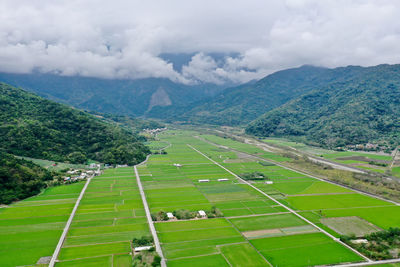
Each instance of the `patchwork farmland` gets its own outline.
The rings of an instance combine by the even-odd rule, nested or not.
[[[131,247],[131,240],[134,238],[139,238],[143,236],[150,236],[149,228],[147,222],[141,198],[133,171],[131,167],[106,170],[103,175],[93,178],[88,187],[76,213],[63,246],[58,257],[59,262],[55,266],[87,266],[91,265],[108,266],[129,266],[132,264]]]
[[[167,154],[151,156],[149,160],[138,168],[152,215],[162,212],[173,213],[181,209],[193,212],[203,210],[208,211],[217,208],[224,216],[217,218],[182,220],[172,219],[164,221],[157,221],[155,225],[168,266],[295,266],[328,265],[362,262],[369,261],[366,257],[338,240],[339,235],[353,232],[363,234],[383,230],[400,225],[400,207],[392,203],[360,194],[347,188],[321,181],[267,162],[262,162],[253,157],[244,155],[253,155],[277,162],[291,161],[291,159],[264,151],[256,147],[232,140],[204,134],[198,138],[193,137],[198,133],[171,131],[158,136],[170,145],[166,150]],[[270,182],[253,180],[250,185],[235,176],[252,172],[262,173]],[[328,220],[343,217],[343,223]],[[214,145],[205,141],[210,141],[220,146]],[[268,194],[272,199],[262,193]]]
[[[338,239],[342,235],[355,235],[360,238],[364,235],[400,226],[400,207],[394,203],[371,197],[340,186],[322,181],[276,165],[292,159],[261,150],[257,147],[228,139],[186,131],[167,131],[158,135],[159,140],[149,144],[157,154],[153,154],[137,168],[148,206],[167,266],[295,266],[340,265],[371,262],[369,258]],[[136,177],[132,167],[108,169],[100,176],[92,178],[82,198],[57,258],[56,266],[133,266],[133,248],[132,239],[151,235]],[[40,195],[17,203],[0,210],[0,266],[38,266],[38,260],[52,255],[84,183],[77,184],[50,188]],[[399,266],[394,263],[378,266]],[[205,211],[203,216],[198,211]],[[159,153],[165,147],[165,152]]]

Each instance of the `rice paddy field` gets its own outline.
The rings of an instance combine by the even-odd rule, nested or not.
[[[214,206],[223,213],[223,217],[217,218],[182,220],[157,221],[155,225],[168,266],[306,266],[364,262],[364,258],[326,234],[327,232],[336,237],[357,230],[357,234],[364,234],[400,225],[400,207],[391,203],[360,194],[352,190],[309,177],[268,162],[261,162],[248,154],[279,162],[289,161],[289,159],[266,152],[256,147],[229,139],[210,135],[201,135],[200,139],[195,132],[169,131],[159,135],[160,140],[172,144],[166,150],[167,154],[151,156],[146,163],[138,167],[139,172],[151,212],[172,212],[179,209],[184,209],[192,211],[207,210]],[[255,171],[263,173],[272,184],[268,184],[263,181],[252,181],[251,184],[274,199],[270,199],[232,174],[238,175]],[[304,220],[284,207],[289,207],[309,221]],[[201,139],[215,143],[222,146],[216,146]],[[326,231],[322,232],[309,222]],[[244,152],[237,153],[229,148]],[[210,180],[205,183],[198,180]],[[173,164],[183,165],[178,167]]]
[[[150,233],[136,179],[132,167],[107,169],[103,175],[93,178],[89,185],[79,206],[59,255],[57,266],[131,266],[132,256],[131,240],[136,237],[150,236]]]
[[[82,183],[76,183],[74,184],[50,188],[46,190],[41,194],[37,196],[29,198],[11,205],[5,208],[0,208],[0,266],[12,266],[35,265],[41,257],[46,257],[52,255],[75,203],[84,184]]]
[[[188,131],[169,130],[158,135],[160,140],[151,142],[154,151],[167,147],[164,154],[155,154],[137,168],[151,214],[184,210],[192,212],[218,210],[221,216],[183,220],[174,219],[154,222],[155,227],[167,265],[171,267],[191,266],[304,266],[327,265],[366,262],[365,257],[343,245],[337,238],[343,234],[360,236],[400,225],[400,206],[378,199],[278,166],[275,162],[284,162],[290,159],[230,139]],[[133,167],[106,169],[102,175],[92,178],[80,203],[57,260],[56,266],[132,266],[132,239],[151,235]],[[83,182],[71,185],[51,188],[39,195],[0,209],[0,266],[36,266],[40,258],[52,255],[77,198],[83,187]],[[238,177],[245,173],[261,173],[266,180],[252,180],[247,183]],[[399,266],[394,264],[385,266]]]

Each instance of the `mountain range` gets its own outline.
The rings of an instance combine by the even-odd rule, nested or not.
[[[213,96],[222,91],[227,86],[221,86],[212,84],[186,85],[172,82],[168,79],[158,78],[151,78],[132,80],[110,79],[104,79],[74,76],[62,76],[51,74],[44,74],[38,73],[24,74],[0,73],[0,81],[12,85],[16,87],[20,87],[46,98],[82,109],[106,113],[111,113],[121,115],[144,116],[150,112],[154,107],[179,106],[194,102],[207,97]]]
[[[399,119],[400,65],[380,65],[372,67],[346,66],[332,69],[328,68],[305,65],[300,67],[275,72],[259,80],[228,88],[211,84],[187,85],[178,84],[166,79],[153,78],[136,80],[107,80],[94,78],[68,77],[46,74],[12,74],[0,73],[0,81],[5,81],[51,99],[91,111],[156,118],[169,122],[238,126],[245,128],[247,133],[259,136],[279,136],[300,137],[329,147],[372,141],[383,141],[398,142]]]

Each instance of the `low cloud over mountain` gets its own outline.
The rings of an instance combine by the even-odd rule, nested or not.
[[[0,3],[0,72],[28,73],[34,71],[56,73],[62,75],[76,75],[106,78],[127,78],[131,79],[151,77],[168,78],[176,82],[191,84],[200,82],[223,83],[240,83],[262,77],[276,70],[307,64],[331,67],[353,64],[366,66],[382,63],[398,63],[400,59],[400,22],[399,18],[400,2],[395,0],[371,0],[365,1],[351,0],[319,1],[315,0],[235,1],[213,1],[209,0],[181,1],[142,1],[120,0],[104,2],[92,1],[51,1],[5,0]],[[161,57],[165,54],[190,54],[192,58],[178,70],[174,67],[173,62]],[[224,57],[214,58],[214,53],[222,53]]]

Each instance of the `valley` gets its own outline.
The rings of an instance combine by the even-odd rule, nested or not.
[[[152,155],[137,168],[144,194],[162,251],[160,262],[169,266],[268,266],[345,265],[351,263],[377,264],[391,258],[373,258],[371,254],[363,254],[354,249],[351,244],[341,241],[343,236],[350,236],[353,232],[359,239],[371,232],[383,231],[400,225],[400,205],[367,195],[279,166],[293,160],[288,157],[262,150],[257,146],[194,131],[175,129],[157,134],[156,140],[149,143],[157,152],[161,149],[164,153]],[[145,252],[134,252],[133,239],[151,235],[137,181],[133,167],[108,168],[101,176],[93,177],[84,194],[55,262],[55,266],[131,266]],[[75,202],[84,185],[80,183],[51,188],[39,195],[0,209],[1,234],[4,245],[1,261],[4,266],[27,265],[39,264],[39,258],[48,263]],[[263,178],[246,180],[244,174],[255,172]],[[14,257],[20,248],[30,252],[24,257]],[[172,218],[155,219],[160,213],[172,213]],[[34,244],[38,238],[44,243],[38,250]],[[10,240],[18,240],[18,246],[11,245]],[[205,211],[206,216],[199,216],[199,211]],[[194,214],[180,218],[183,213]],[[45,242],[42,236],[48,236]]]
[[[363,0],[329,1],[307,0],[233,1],[159,1],[149,0],[79,1],[57,0],[24,1],[0,0],[0,267],[359,267],[400,267],[400,19],[400,0]]]

